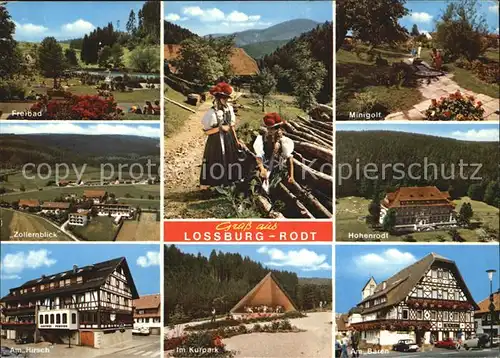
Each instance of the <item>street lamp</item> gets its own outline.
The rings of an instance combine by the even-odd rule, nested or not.
[[[493,346],[493,324],[495,309],[494,298],[492,285],[493,283],[493,276],[495,272],[496,274],[496,270],[492,269],[490,269],[486,271],[488,275],[488,278],[490,282],[490,303],[489,307],[490,315],[490,348],[494,347]]]

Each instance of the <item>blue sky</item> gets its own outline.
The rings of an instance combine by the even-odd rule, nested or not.
[[[0,128],[0,134],[85,134],[120,135],[132,135],[156,138],[160,139],[160,124],[142,123],[131,124],[127,123],[119,122],[83,123],[79,122],[55,122],[33,123],[14,122],[10,123],[3,123]]]
[[[479,302],[488,297],[490,292],[488,276],[485,271],[490,268],[500,271],[500,247],[487,245],[362,245],[336,245],[336,311],[344,313],[361,301],[361,290],[372,275],[378,283],[383,281],[407,266],[433,252],[456,262],[459,270],[476,302]],[[497,272],[494,278],[493,290],[500,288],[500,272]]]
[[[452,138],[461,140],[474,141],[499,141],[499,128],[498,124],[483,124],[447,123],[439,124],[435,123],[427,124],[383,124],[375,122],[365,123],[351,124],[337,123],[336,126],[337,131],[356,131],[379,130],[386,130],[424,134]]]
[[[400,20],[400,23],[410,31],[414,23],[416,24],[421,32],[431,32],[435,29],[436,19],[437,21],[447,5],[447,1],[407,1],[405,6],[411,11],[410,15]],[[489,31],[492,32],[498,33],[498,20],[499,12],[498,1],[488,1],[480,0],[478,3],[478,12],[483,15],[488,25]]]
[[[194,1],[169,1],[164,3],[165,19],[189,30],[199,35],[204,35],[216,33],[230,33],[253,29],[263,29],[291,19],[305,18],[319,22],[332,21],[333,10],[331,1],[295,1],[291,2],[281,1],[254,2],[250,1],[221,1],[217,2],[209,1],[198,2]]]
[[[143,244],[139,245],[133,244],[72,244],[43,244],[39,245],[29,244],[1,244],[1,296],[8,294],[10,288],[17,287],[29,280],[39,277],[43,274],[48,275],[57,273],[71,269],[73,265],[84,266],[120,257],[125,257],[132,274],[135,284],[140,295],[160,293],[160,265],[159,246],[152,244]]]
[[[143,1],[132,2],[126,1],[87,1],[61,2],[57,1],[37,2],[31,2],[15,1],[6,6],[13,19],[17,24],[16,28],[15,39],[19,41],[24,41],[37,42],[48,36],[52,36],[59,40],[65,40],[80,37],[98,27],[106,26],[111,21],[116,29],[117,21],[120,21],[120,29],[125,30],[126,23],[131,9],[137,14],[138,9],[142,9]]]
[[[221,251],[227,253],[238,253],[243,256],[248,256],[253,260],[262,264],[272,269],[292,271],[296,273],[300,277],[315,277],[332,278],[331,257],[332,247],[329,245],[176,245],[182,252],[197,255],[200,253],[205,257],[209,257],[212,250]]]

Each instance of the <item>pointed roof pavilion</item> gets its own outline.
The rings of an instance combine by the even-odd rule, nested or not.
[[[298,309],[291,298],[279,283],[274,275],[270,272],[250,291],[231,309],[230,313],[239,313],[243,312],[245,306],[257,306],[264,305],[274,307],[278,305],[283,306],[284,312],[297,311]]]

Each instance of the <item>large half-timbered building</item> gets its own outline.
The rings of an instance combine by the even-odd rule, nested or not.
[[[36,342],[42,340],[57,343],[71,343],[99,348],[123,341],[131,339],[133,324],[133,300],[139,297],[125,257],[107,261],[83,267],[74,266],[71,270],[50,275],[45,275],[29,281],[18,287],[10,289],[10,293],[1,299],[4,317],[1,323],[1,329],[6,331],[6,338],[11,339],[25,337]]]
[[[474,330],[474,310],[478,307],[470,293],[463,279],[455,262],[433,253],[431,253],[415,263],[405,268],[386,280],[379,283],[373,288],[374,278],[370,279],[363,289],[361,302],[349,312],[349,324],[352,329],[361,332],[361,339],[370,344],[385,346],[391,346],[401,339],[411,339],[420,344],[445,339],[449,337],[456,338],[461,332],[466,339]]]

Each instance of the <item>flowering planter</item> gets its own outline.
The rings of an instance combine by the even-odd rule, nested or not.
[[[425,111],[426,119],[428,120],[439,121],[437,120],[446,121],[478,121],[484,119],[484,111],[481,100],[476,102],[474,97],[464,95],[459,91],[451,94],[447,97],[442,97],[438,100],[434,99],[431,100],[431,106]]]

